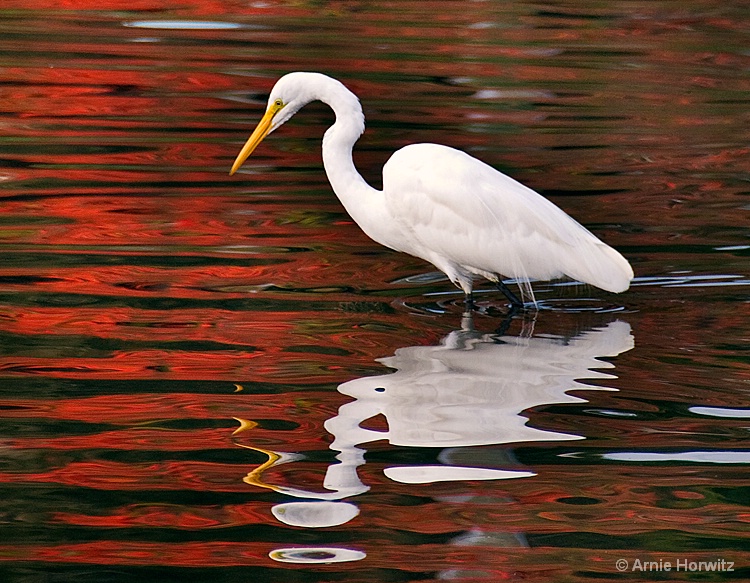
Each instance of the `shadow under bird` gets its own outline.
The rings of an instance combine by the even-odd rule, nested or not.
[[[335,114],[335,122],[324,134],[322,145],[324,167],[332,188],[351,217],[370,238],[386,247],[424,259],[439,269],[465,293],[467,306],[472,306],[473,278],[478,275],[494,283],[517,309],[524,304],[503,282],[503,277],[516,279],[522,298],[535,302],[530,280],[547,280],[568,277],[617,294],[627,290],[633,277],[632,267],[621,254],[603,242],[559,208],[531,189],[462,151],[441,145],[426,143],[408,145],[395,152],[383,167],[383,191],[371,187],[356,170],[352,156],[352,148],[365,129],[363,112],[358,98],[339,81],[320,73],[294,72],[281,77],[272,89],[265,114],[235,160],[230,173],[234,174],[265,137],[287,121],[306,104],[318,99],[330,106]]]

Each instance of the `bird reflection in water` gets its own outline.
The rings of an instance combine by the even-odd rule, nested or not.
[[[541,405],[587,402],[569,391],[614,389],[586,384],[579,379],[610,379],[615,377],[601,370],[615,367],[601,357],[614,357],[631,349],[635,343],[627,322],[615,321],[568,338],[550,336],[520,337],[476,332],[469,312],[464,316],[461,329],[449,333],[438,346],[415,346],[398,349],[393,356],[379,360],[396,372],[354,379],[339,385],[338,391],[354,399],[340,407],[336,415],[325,422],[325,428],[334,438],[329,448],[337,453],[337,462],[327,468],[321,491],[268,484],[262,474],[271,467],[301,459],[300,455],[258,450],[270,456],[268,461],[248,474],[244,481],[299,499],[274,506],[272,512],[280,522],[299,527],[318,528],[344,524],[360,514],[357,505],[343,500],[370,490],[359,477],[356,469],[365,463],[363,444],[384,440],[394,446],[441,449],[436,465],[398,465],[385,468],[384,474],[393,481],[408,484],[424,484],[444,481],[495,480],[532,477],[533,471],[488,467],[477,446],[517,443],[579,440],[585,437],[531,427],[522,412]],[[312,548],[309,562],[351,560],[351,549]],[[301,548],[275,550],[271,555],[275,560],[305,562]],[[387,430],[366,429],[362,425],[369,419],[382,415],[387,422]]]

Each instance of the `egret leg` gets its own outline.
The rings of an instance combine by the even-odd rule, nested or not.
[[[507,334],[511,324],[520,316],[521,324],[522,327],[520,333],[516,335],[520,338],[530,338],[533,334],[535,321],[536,321],[537,312],[525,312],[515,306],[511,306],[500,325],[495,329],[495,335],[499,337],[504,336]]]
[[[514,319],[517,314],[515,308],[511,308],[511,310],[504,316],[503,320],[499,326],[495,330],[494,334],[499,337],[507,335],[508,330]]]
[[[476,307],[473,298],[473,294],[470,292],[466,293],[465,294],[465,308],[466,312],[470,312],[474,311]]]
[[[502,280],[498,279],[496,286],[505,296],[511,303],[511,307],[515,310],[518,310],[524,306],[523,302],[506,286]]]

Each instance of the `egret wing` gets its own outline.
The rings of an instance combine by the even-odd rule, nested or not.
[[[418,144],[403,148],[394,154],[384,168],[384,194],[390,213],[399,224],[411,246],[402,250],[432,261],[438,256],[475,273],[495,273],[522,279],[552,279],[565,275],[613,291],[626,289],[633,272],[621,255],[606,245],[560,209],[529,188],[461,151],[435,144]]]

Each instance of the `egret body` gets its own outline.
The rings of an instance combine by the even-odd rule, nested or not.
[[[332,188],[351,217],[370,238],[385,246],[426,260],[445,273],[452,282],[463,290],[470,306],[474,276],[481,276],[496,284],[516,307],[522,303],[503,283],[502,276],[513,278],[518,282],[522,297],[535,301],[529,280],[549,280],[566,276],[611,292],[624,292],[634,274],[627,260],[556,206],[534,191],[466,153],[446,146],[426,143],[409,145],[395,152],[383,167],[383,191],[370,187],[353,165],[352,147],[364,130],[364,116],[358,98],[339,81],[319,73],[295,72],[281,77],[272,89],[265,114],[237,157],[231,170],[233,175],[265,137],[287,121],[306,104],[318,99],[330,106],[335,114],[335,122],[325,133],[322,146],[324,167]]]

